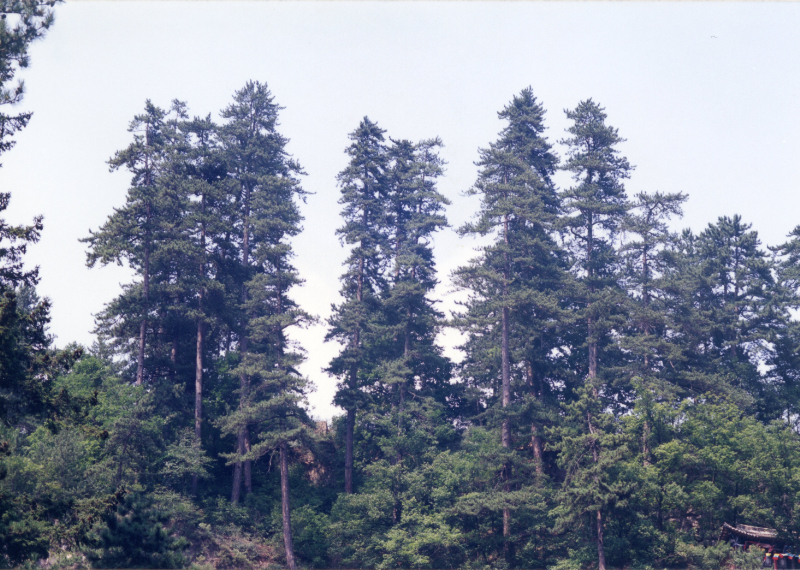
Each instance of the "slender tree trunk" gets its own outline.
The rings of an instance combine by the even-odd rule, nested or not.
[[[244,199],[242,257],[242,267],[245,273],[243,278],[247,280],[247,271],[249,264],[249,221],[251,189],[245,185]],[[250,460],[243,462],[237,462],[234,467],[232,498],[232,503],[238,503],[241,491],[242,471],[244,466],[247,493],[251,491],[251,477]],[[246,425],[240,428],[237,437],[237,452],[244,455],[249,449],[249,434]],[[246,406],[249,381],[245,373],[240,373],[240,411]],[[246,358],[247,348],[247,327],[244,321],[240,327],[240,353],[242,361]],[[240,299],[243,311],[247,298],[246,281],[241,284]]]
[[[245,492],[248,494],[252,493],[252,461],[249,459],[245,460],[243,465],[244,473],[244,482]],[[251,451],[251,447],[249,435],[249,429],[246,425],[243,430],[243,440],[245,453],[249,453]]]
[[[291,515],[289,497],[289,492],[287,446],[285,442],[280,443],[280,463],[281,485],[282,511],[282,518],[284,542],[287,566],[291,570],[296,570],[296,562],[294,556],[291,523]]]
[[[598,570],[606,570],[605,561],[602,511],[599,508],[596,512],[597,529],[597,543],[599,567]],[[587,422],[589,431],[591,435],[595,436],[591,444],[593,459],[594,463],[598,463],[599,459],[598,438],[592,420],[591,413],[587,413]],[[594,477],[595,485],[599,487],[599,480],[597,476]]]
[[[234,470],[232,496],[232,503],[238,503],[241,495],[242,477],[243,471],[246,479],[250,476],[250,471],[249,460],[236,462],[234,465]],[[237,437],[236,451],[241,455],[248,453],[250,448],[249,441],[249,431],[247,425],[240,427]],[[240,410],[246,406],[249,389],[249,380],[245,374],[240,374]],[[243,338],[240,342],[240,349],[243,355],[247,350],[247,339]],[[247,492],[251,492],[247,489],[247,483],[245,486]]]
[[[401,382],[395,385],[398,389],[397,422],[397,437],[398,444],[395,455],[394,463],[397,467],[395,479],[395,487],[393,490],[394,499],[393,514],[393,524],[397,524],[401,522],[402,516],[402,503],[399,498],[399,490],[403,474],[403,467],[402,438],[404,429],[403,424],[403,419],[406,382]],[[410,333],[408,323],[410,321],[411,313],[408,309],[406,314],[408,319],[404,328],[404,349],[403,356],[406,363],[410,355]]]
[[[149,310],[149,266],[150,250],[149,235],[145,240],[144,262],[143,275],[144,303],[144,314],[140,324],[139,339],[137,362],[137,371],[135,385],[141,385],[143,381],[144,369],[144,358],[147,323],[147,317]],[[150,207],[148,205],[147,209],[149,218]]]
[[[591,340],[595,332],[594,327],[594,322],[592,317],[588,317],[588,334],[590,339],[588,348],[589,366],[589,377],[593,384],[597,376],[597,345],[595,340]],[[596,386],[593,387],[596,393]]]
[[[236,462],[234,465],[231,501],[234,504],[238,504],[240,499],[242,471],[242,462]],[[240,430],[237,435],[237,439],[236,452],[241,455],[245,454],[244,447],[244,435],[243,430]]]
[[[648,245],[645,241],[642,253],[642,303],[646,310],[649,305],[649,280]],[[643,464],[646,467],[650,465],[649,456],[648,442],[650,431],[649,419],[645,418],[643,428],[642,448]],[[649,367],[649,358],[647,342],[647,338],[650,332],[650,323],[646,320],[647,316],[645,313],[645,321],[642,328],[645,338],[644,369],[647,374]]]
[[[502,407],[507,408],[510,404],[511,397],[510,382],[509,340],[509,307],[503,307],[502,312],[502,336],[501,343],[502,375]],[[502,446],[509,449],[511,445],[511,432],[510,419],[504,418],[502,426]]]
[[[594,302],[593,296],[595,291],[594,280],[593,261],[593,218],[591,213],[588,214],[587,235],[587,274],[590,294],[588,324],[587,330],[588,334],[588,376],[596,393],[596,386],[594,381],[597,376],[597,347],[596,340],[594,336],[594,322],[592,313]]]
[[[348,494],[352,494],[353,490],[353,483],[352,479],[353,471],[353,440],[355,419],[356,413],[354,409],[347,409],[346,430],[346,446],[345,469],[345,492]]]
[[[172,375],[174,376],[176,371],[177,361],[178,340],[178,336],[177,332],[174,332],[171,344],[170,360],[172,367]]]
[[[509,259],[507,250],[504,253],[504,269],[502,293],[503,297],[501,342],[502,406],[505,410],[510,406],[511,400],[510,377],[509,316],[509,308],[507,304],[508,284],[510,277]],[[510,550],[511,518],[510,509],[503,508],[503,526],[504,548],[508,560],[511,556]],[[510,418],[504,417],[502,425],[502,446],[508,450],[511,446],[511,423]],[[504,491],[509,492],[512,466],[509,461],[503,467]],[[507,214],[504,218],[504,241],[507,248],[509,244],[508,229],[508,217]]]
[[[353,490],[353,457],[354,433],[356,410],[352,408],[347,410],[346,434],[345,467],[345,494],[352,494]],[[363,284],[364,262],[363,256],[359,260],[359,271],[358,275],[356,296],[357,302],[361,305],[363,298]],[[357,364],[353,364],[350,373],[350,390],[357,390],[357,384],[358,368]],[[360,331],[358,325],[353,332],[353,347],[354,351],[358,351],[360,340]]]
[[[296,563],[294,554],[291,521],[291,508],[290,504],[287,441],[282,441],[279,446],[280,456],[281,499],[283,532],[287,566],[291,570],[296,570]],[[278,323],[276,333],[276,348],[278,359],[275,366],[286,374],[283,358],[284,354],[284,332],[282,326]],[[277,316],[283,315],[283,290],[281,280],[281,269],[276,263],[276,272],[278,276],[278,281],[276,298],[277,302]],[[281,395],[288,393],[284,375],[284,379],[281,383]],[[280,427],[285,434],[286,427],[282,419]]]
[[[599,509],[596,514],[597,534],[598,558],[598,570],[606,570],[604,547],[603,524],[602,514]]]
[[[588,319],[588,351],[589,367],[588,374],[593,396],[596,400],[600,397],[596,380],[597,376],[597,344],[595,336],[594,321],[591,312],[594,306],[590,306],[590,315]],[[593,295],[595,291],[593,264],[593,218],[590,212],[588,216],[587,240],[588,280],[591,299],[590,304],[594,303]],[[598,570],[606,570],[605,560],[603,530],[603,519],[602,512],[599,508],[596,512],[597,532]],[[598,440],[596,436],[592,443],[593,463],[599,463],[599,457]],[[587,414],[587,423],[590,434],[595,435],[591,414]],[[599,480],[595,476],[595,483],[599,488]]]
[[[201,445],[202,407],[203,362],[204,330],[204,323],[200,319],[197,326],[196,355],[195,386],[195,441],[199,447]],[[192,494],[196,496],[198,488],[198,473],[192,474]],[[202,293],[201,295],[201,307],[202,305]]]
[[[140,323],[139,342],[137,364],[137,371],[135,385],[141,385],[143,380],[144,354],[147,320],[145,316]]]
[[[198,307],[200,315],[197,324],[196,354],[195,365],[195,442],[199,449],[202,444],[202,396],[203,374],[203,358],[205,323],[203,319],[205,287],[201,284]],[[206,278],[205,268],[206,254],[206,227],[205,223],[206,197],[204,192],[201,197],[201,234],[200,241],[202,256],[199,271],[202,281]],[[198,483],[198,473],[192,475],[192,494],[197,497]]]
[[[543,473],[543,449],[541,437],[536,425],[532,423],[531,428],[532,447],[534,460],[534,465],[536,473],[540,475]]]
[[[128,443],[127,438],[123,446],[122,452],[120,455],[116,477],[116,486],[119,487],[121,481],[124,462],[124,459],[126,455],[127,451]]]
[[[143,277],[144,299],[145,304],[143,318],[140,325],[139,346],[137,361],[137,373],[135,383],[137,385],[141,385],[143,381],[145,340],[147,324],[147,317],[149,310],[149,262],[151,242],[150,224],[152,211],[149,200],[146,205],[146,225],[144,245],[144,265],[143,269],[144,273]],[[145,174],[146,172],[145,185],[149,188],[152,184],[152,180],[150,168],[150,156],[148,151],[145,155]],[[150,131],[148,126],[145,136],[145,148],[150,149]]]
[[[531,424],[531,445],[533,453],[535,472],[540,475],[543,473],[543,449],[542,440],[537,426],[535,420]],[[526,373],[531,391],[534,398],[541,401],[541,390],[536,390],[534,386],[533,373],[533,367],[531,363],[527,361],[526,366]]]

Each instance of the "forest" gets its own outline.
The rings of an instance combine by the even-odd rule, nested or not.
[[[48,330],[51,302],[37,293],[38,269],[25,264],[26,251],[46,230],[41,217],[24,226],[0,221],[0,566],[66,568],[494,568],[609,569],[757,567],[718,540],[723,523],[774,527],[784,543],[800,545],[800,327],[800,225],[781,244],[766,246],[745,218],[723,216],[700,232],[676,231],[688,196],[681,192],[629,193],[624,185],[634,168],[618,149],[623,139],[600,104],[589,98],[565,113],[571,124],[560,140],[546,138],[545,107],[527,87],[497,112],[497,136],[478,151],[478,176],[464,193],[479,198],[480,207],[458,233],[483,239],[472,260],[447,277],[437,272],[432,240],[447,224],[448,199],[436,188],[446,169],[435,132],[417,141],[396,139],[367,116],[349,133],[345,167],[330,185],[340,193],[340,225],[336,237],[349,254],[339,276],[340,300],[325,323],[328,341],[340,348],[325,370],[337,382],[338,417],[323,422],[309,414],[310,381],[297,370],[304,357],[302,330],[321,321],[292,299],[303,278],[293,265],[292,241],[303,229],[303,158],[289,155],[279,121],[282,109],[265,82],[249,81],[217,115],[193,116],[183,100],[162,107],[148,100],[129,124],[128,144],[108,159],[109,168],[129,174],[127,198],[82,240],[88,267],[123,264],[136,274],[96,318],[96,344],[56,346]],[[0,154],[11,148],[33,114],[8,111],[24,97],[16,72],[28,65],[28,47],[53,25],[55,0],[0,0]],[[433,287],[448,277],[466,299],[453,315],[440,311]],[[461,361],[444,356],[440,333],[449,327],[462,333]],[[554,182],[559,171],[571,174],[569,186]],[[3,190],[0,211],[14,198]]]

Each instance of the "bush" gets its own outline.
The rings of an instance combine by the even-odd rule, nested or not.
[[[162,524],[167,516],[153,507],[153,499],[139,489],[125,495],[115,511],[108,514],[105,518],[105,524],[94,541],[98,548],[86,554],[94,568],[178,568],[184,564],[183,550],[187,545],[186,539],[172,539]]]
[[[747,551],[741,550],[734,551],[732,558],[733,566],[734,570],[759,570],[763,567],[763,563],[765,551],[763,549],[756,547],[750,547]]]

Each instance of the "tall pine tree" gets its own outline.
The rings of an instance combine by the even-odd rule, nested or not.
[[[336,340],[343,345],[343,350],[330,363],[328,371],[339,378],[340,382],[334,401],[347,411],[345,442],[345,493],[353,493],[353,451],[356,414],[364,405],[366,396],[363,390],[371,372],[369,349],[375,321],[380,312],[380,296],[385,287],[383,272],[386,265],[385,252],[387,248],[386,212],[388,159],[384,141],[384,131],[366,117],[349,137],[352,143],[345,151],[351,160],[338,177],[342,195],[339,201],[343,206],[344,225],[336,231],[342,242],[353,246],[345,263],[346,269],[341,278],[343,302],[334,308],[334,313],[329,322],[330,328],[327,339]]]
[[[544,365],[551,352],[553,337],[545,333],[560,310],[560,299],[565,281],[564,259],[553,239],[554,224],[559,213],[560,204],[552,179],[558,160],[544,136],[544,110],[528,87],[497,115],[508,122],[497,142],[480,151],[478,180],[467,194],[481,196],[481,208],[476,221],[465,225],[458,231],[463,235],[491,236],[495,242],[482,249],[482,254],[467,266],[456,270],[455,276],[456,285],[471,292],[466,311],[457,318],[458,326],[470,335],[464,348],[470,355],[466,372],[479,388],[493,390],[489,403],[500,420],[500,439],[503,450],[500,471],[505,494],[512,492],[516,419],[524,392],[529,390],[520,386],[546,382]],[[511,501],[503,501],[503,533],[507,559],[513,558]],[[534,424],[534,434],[531,440],[537,460],[541,462],[542,445]],[[521,389],[514,390],[512,374],[519,372],[520,366],[529,371],[529,377],[516,383]],[[527,427],[526,439],[531,438],[531,427]],[[515,352],[521,361],[511,362]]]
[[[603,379],[599,367],[608,359],[599,354],[601,348],[611,349],[610,331],[619,324],[616,308],[620,303],[617,257],[613,242],[623,222],[628,207],[623,182],[632,169],[627,160],[619,154],[616,146],[623,141],[616,129],[605,124],[606,115],[603,108],[590,99],[580,103],[574,110],[566,111],[567,117],[574,123],[566,130],[571,136],[562,142],[567,148],[567,160],[562,168],[572,173],[575,184],[562,194],[568,215],[561,220],[575,259],[575,268],[579,282],[583,289],[577,302],[586,330],[586,346],[587,356],[586,381],[589,396],[599,399],[603,391]],[[593,410],[604,407],[588,403],[581,408],[586,414],[585,428],[589,436],[584,441],[592,455],[595,465],[602,465],[605,460],[600,458],[604,438],[599,434],[602,427],[593,416]],[[600,570],[605,570],[602,502],[595,502],[597,551]],[[594,492],[601,493],[601,478],[594,476]]]

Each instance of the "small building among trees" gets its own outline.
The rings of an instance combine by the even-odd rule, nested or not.
[[[800,549],[790,544],[785,544],[776,529],[767,528],[741,524],[734,526],[724,522],[719,539],[721,541],[728,541],[733,548],[748,550],[751,545],[765,550],[764,567],[771,565],[776,569],[791,569],[800,568]]]

